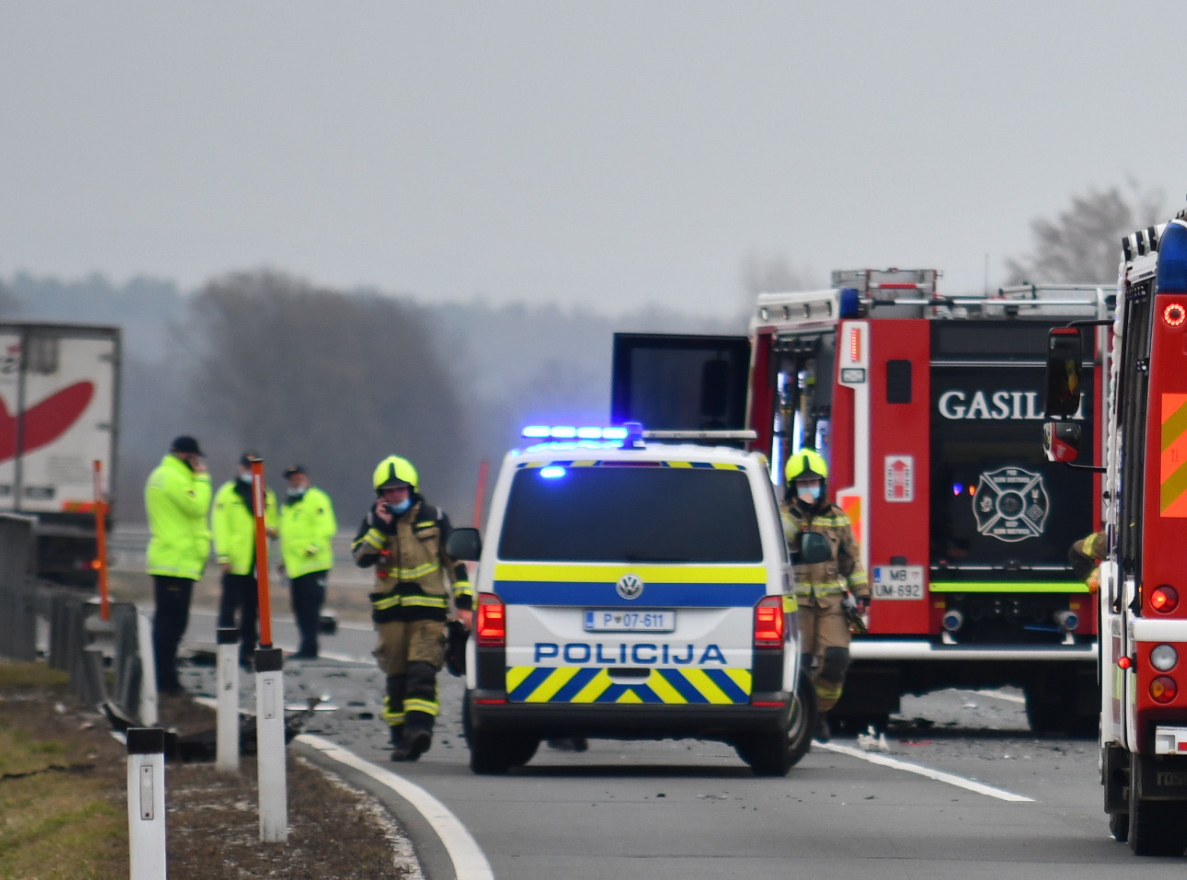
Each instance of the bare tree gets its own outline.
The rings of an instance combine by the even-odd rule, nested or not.
[[[277,483],[283,465],[298,461],[310,468],[312,479],[329,492],[341,508],[343,525],[349,524],[371,496],[370,476],[373,466],[386,455],[401,454],[417,465],[425,492],[440,504],[468,496],[469,458],[462,410],[422,309],[410,303],[377,294],[347,294],[319,288],[276,272],[235,273],[208,283],[191,304],[190,334],[197,328],[195,399],[210,428],[202,435],[223,458],[228,477],[233,459],[243,448],[256,450],[277,464],[268,474]]]
[[[1089,190],[1085,195],[1073,197],[1071,206],[1054,220],[1039,218],[1032,221],[1031,228],[1034,239],[1033,254],[1007,261],[1008,283],[1081,283],[1110,282],[1115,278],[1120,255],[1120,239],[1138,228],[1164,221],[1167,213],[1164,194],[1157,191],[1142,192],[1131,180],[1124,195],[1117,186],[1104,191]]]

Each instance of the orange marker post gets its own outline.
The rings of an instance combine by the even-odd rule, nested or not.
[[[252,459],[250,464],[252,476],[253,510],[255,520],[256,542],[256,570],[258,590],[258,603],[260,630],[260,648],[272,649],[270,598],[268,575],[267,536],[265,517],[266,509],[266,494],[263,473],[263,459]]]
[[[102,489],[102,466],[100,460],[94,460],[93,465],[94,489],[94,507],[96,523],[96,553],[95,566],[98,572],[98,580],[100,603],[100,619],[105,622],[110,620],[107,552],[106,543],[106,520],[107,508]]]

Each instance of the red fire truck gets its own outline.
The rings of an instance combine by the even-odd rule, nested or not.
[[[1116,295],[1112,286],[1011,287],[991,296],[941,296],[935,270],[836,271],[830,289],[759,295],[748,338],[617,335],[615,342],[612,418],[638,421],[650,429],[750,429],[757,435],[749,447],[765,454],[778,485],[788,456],[804,446],[818,449],[830,464],[829,493],[853,521],[874,593],[866,634],[854,638],[844,696],[831,716],[844,728],[880,724],[900,708],[900,696],[950,687],[1018,686],[1024,693],[1033,730],[1095,730],[1099,703],[1096,675],[1096,614],[1083,583],[1072,577],[1068,547],[1099,524],[1093,480],[1042,457],[1046,333],[1054,326],[1106,318]],[[1095,461],[1101,409],[1097,378],[1105,357],[1091,349],[1080,375],[1085,393],[1073,418],[1082,428],[1082,458]]]
[[[1136,854],[1182,855],[1187,845],[1187,670],[1177,662],[1187,654],[1187,269],[1187,214],[1185,210],[1169,223],[1137,232],[1124,240],[1116,321],[1097,332],[1112,351],[1105,416],[1106,470],[1101,491],[1108,552],[1100,567],[1099,610],[1102,634],[1101,766],[1105,808],[1114,838],[1128,841]],[[1049,458],[1067,461],[1084,457],[1086,446],[1068,415],[1080,412],[1084,337],[1076,325],[1051,331],[1048,347],[1048,415],[1065,421],[1049,423],[1046,433]]]

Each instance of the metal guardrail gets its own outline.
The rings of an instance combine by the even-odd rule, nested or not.
[[[68,672],[70,691],[90,706],[113,701],[128,717],[138,717],[141,672],[136,607],[131,603],[110,603],[110,624],[100,624],[97,598],[87,591],[37,581],[34,573],[35,519],[11,514],[0,514],[0,657],[26,662],[38,659],[38,629],[48,630],[45,657],[50,667]]]

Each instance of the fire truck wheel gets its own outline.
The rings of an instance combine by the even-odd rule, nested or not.
[[[1128,838],[1130,817],[1128,813],[1114,813],[1109,816],[1109,830],[1114,839],[1118,842],[1122,843],[1126,842]]]
[[[1141,856],[1181,856],[1187,848],[1187,802],[1177,801],[1151,801],[1140,797],[1141,755],[1135,754],[1131,756],[1131,783],[1129,787],[1129,808],[1128,843],[1135,854]]]

